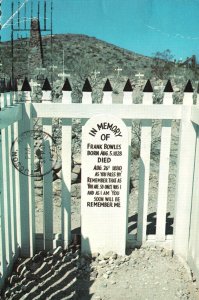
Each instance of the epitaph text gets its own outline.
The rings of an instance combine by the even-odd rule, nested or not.
[[[112,116],[97,116],[89,120],[83,128],[82,145],[82,201],[81,205],[82,217],[82,241],[82,250],[86,252],[94,252],[92,251],[105,252],[111,250],[118,252],[124,252],[124,246],[117,245],[118,237],[125,244],[126,235],[127,186],[128,170],[127,166],[128,160],[128,136],[127,129],[123,121]],[[95,235],[97,241],[93,240]],[[121,230],[121,237],[118,236]],[[84,236],[86,236],[86,243],[84,237]],[[115,228],[118,228],[117,233]],[[105,240],[107,240],[105,247]]]

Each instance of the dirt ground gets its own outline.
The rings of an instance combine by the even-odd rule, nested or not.
[[[90,286],[89,293],[90,298],[86,296],[80,291],[79,299],[99,299],[103,300],[107,299],[126,300],[147,300],[162,299],[166,300],[175,299],[190,299],[194,300],[199,299],[199,294],[195,283],[192,282],[190,275],[187,271],[181,264],[177,258],[171,256],[171,252],[155,248],[140,248],[142,249],[132,251],[131,254],[121,258],[114,259],[105,257],[107,259],[98,260],[98,262],[92,264],[98,273],[98,277],[94,280],[92,285]]]
[[[72,299],[87,300],[91,299],[96,300],[157,300],[162,299],[167,300],[180,299],[199,300],[199,290],[196,282],[189,270],[177,257],[173,256],[171,251],[154,247],[143,248],[130,250],[127,256],[118,256],[116,253],[110,252],[103,256],[96,253],[91,256],[82,256],[79,250],[72,249],[66,252],[59,247],[53,251],[46,253],[43,251],[33,257],[24,261],[19,259],[10,278],[5,291],[0,298],[2,300],[14,300],[18,299],[23,300],[53,300],[61,300]]]

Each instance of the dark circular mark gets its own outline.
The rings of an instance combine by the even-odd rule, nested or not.
[[[26,131],[21,134],[13,141],[10,152],[12,164],[19,172],[27,176],[34,177],[40,177],[50,173],[54,167],[57,162],[58,157],[57,152],[56,142],[51,135],[41,130],[29,130],[31,131]],[[29,140],[33,139],[32,143],[34,148],[33,154],[31,154],[31,150]],[[35,157],[32,159],[31,155]]]

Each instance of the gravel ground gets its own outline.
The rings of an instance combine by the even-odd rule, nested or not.
[[[131,250],[127,256],[118,256],[116,253],[110,252],[103,256],[96,253],[91,256],[82,256],[78,247],[74,246],[69,251],[65,251],[60,247],[47,253],[43,251],[34,256],[32,259],[23,260],[19,259],[10,278],[5,292],[0,298],[2,300],[34,300],[52,300],[73,299],[86,300],[90,299],[101,300],[133,300],[186,299],[195,300],[199,299],[199,291],[193,277],[178,259],[177,257],[173,256],[171,251],[154,247],[155,248],[143,248]]]

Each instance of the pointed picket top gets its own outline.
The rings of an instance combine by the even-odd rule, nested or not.
[[[143,92],[148,93],[152,93],[153,91],[153,90],[150,80],[148,79],[145,86],[143,90]]]
[[[123,92],[132,92],[133,90],[130,80],[128,79],[123,90]]]
[[[104,92],[112,92],[112,90],[113,92],[112,87],[110,83],[109,79],[108,78],[104,86],[103,91]]]
[[[193,93],[193,90],[194,92],[190,79],[187,83],[187,84],[184,90],[184,93]]]
[[[69,81],[67,77],[66,79],[63,86],[62,91],[72,91],[72,89]]]
[[[168,80],[164,90],[165,93],[172,93],[173,92],[173,88],[171,84],[171,82],[172,81]]]
[[[51,91],[52,89],[50,84],[48,78],[46,78],[43,85],[42,90],[43,91]]]
[[[30,92],[32,90],[27,78],[26,76],[22,85],[21,91],[25,91],[23,92],[27,91]]]
[[[88,79],[88,77],[85,82],[83,87],[82,92],[92,92],[92,88]]]

